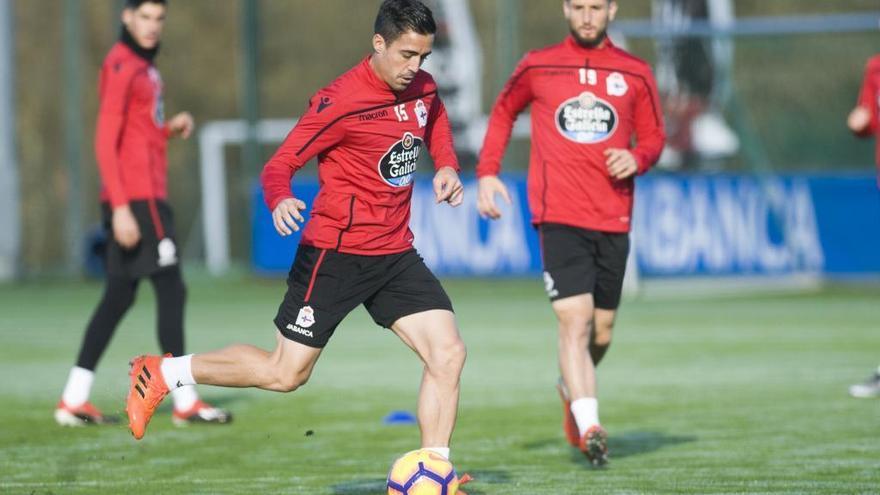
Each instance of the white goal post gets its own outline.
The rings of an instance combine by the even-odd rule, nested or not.
[[[230,267],[229,220],[227,204],[227,197],[225,147],[230,144],[243,144],[248,137],[248,124],[243,120],[223,120],[206,123],[199,133],[200,168],[202,195],[203,232],[205,244],[205,260],[208,271],[213,275],[223,275]],[[298,119],[268,119],[260,121],[256,126],[254,136],[258,143],[281,143],[296,123]]]

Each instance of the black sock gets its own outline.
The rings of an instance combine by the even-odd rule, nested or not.
[[[158,336],[160,348],[163,353],[170,353],[176,357],[184,354],[184,338],[183,327],[186,290],[179,267],[175,267],[157,272],[150,277],[156,294]]]
[[[124,277],[108,276],[105,285],[105,291],[89,323],[84,336],[77,361],[77,366],[89,370],[94,370],[107,347],[118,325],[122,318],[134,302],[138,283],[138,279],[132,280]]]

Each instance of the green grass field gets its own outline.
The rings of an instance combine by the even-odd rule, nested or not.
[[[555,336],[552,313],[536,281],[450,281],[446,285],[454,301],[469,352],[452,455],[458,468],[477,477],[468,494],[805,493],[880,493],[880,400],[850,400],[845,387],[864,378],[880,359],[880,288],[828,288],[818,293],[694,300],[629,300],[622,309],[614,346],[600,369],[600,414],[610,433],[611,466],[595,471],[563,441],[556,392]],[[293,394],[202,387],[202,397],[234,410],[235,422],[229,426],[172,427],[167,405],[156,415],[144,440],[136,443],[124,426],[65,429],[55,426],[51,414],[77,350],[82,331],[101,289],[97,284],[52,283],[0,287],[0,492],[19,494],[257,494],[370,495],[383,493],[385,471],[396,456],[419,446],[416,426],[382,426],[382,419],[389,411],[414,408],[420,370],[415,357],[388,332],[375,327],[361,309],[343,323],[318,365],[310,384]],[[188,350],[208,350],[237,341],[269,347],[275,341],[271,321],[284,290],[283,281],[193,279],[190,283]],[[143,285],[137,307],[128,316],[99,367],[93,398],[98,407],[122,413],[128,358],[137,353],[156,350],[151,288]]]

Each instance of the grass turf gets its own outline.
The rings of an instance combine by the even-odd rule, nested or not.
[[[452,455],[457,467],[477,478],[468,494],[803,493],[880,493],[880,400],[857,400],[846,397],[846,385],[863,378],[880,359],[878,332],[880,290],[876,288],[830,288],[817,293],[696,300],[634,300],[626,302],[618,322],[615,343],[600,370],[600,413],[609,432],[612,461],[608,469],[594,470],[562,440],[560,406],[553,386],[557,377],[553,317],[537,280],[521,281],[448,281],[469,352]],[[100,293],[99,284],[50,283],[0,287],[0,492],[31,494],[250,493],[356,495],[383,494],[384,474],[395,457],[418,446],[417,426],[382,426],[382,418],[392,410],[413,410],[421,371],[416,358],[388,332],[377,328],[360,309],[341,325],[307,386],[291,395],[249,390],[201,387],[202,397],[235,411],[235,422],[228,426],[172,427],[167,404],[155,417],[143,442],[134,441],[124,426],[68,429],[55,426],[51,415],[77,351],[84,325]],[[191,279],[187,318],[189,351],[210,350],[236,341],[270,347],[275,342],[271,320],[285,288],[282,281]],[[128,359],[136,353],[156,350],[152,290],[142,286],[138,304],[127,317],[99,366],[92,400],[102,409],[122,414]]]

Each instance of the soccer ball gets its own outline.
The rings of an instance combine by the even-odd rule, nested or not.
[[[389,471],[387,482],[387,495],[456,495],[458,491],[459,481],[453,466],[446,458],[434,452],[422,449],[410,452],[397,459]]]

